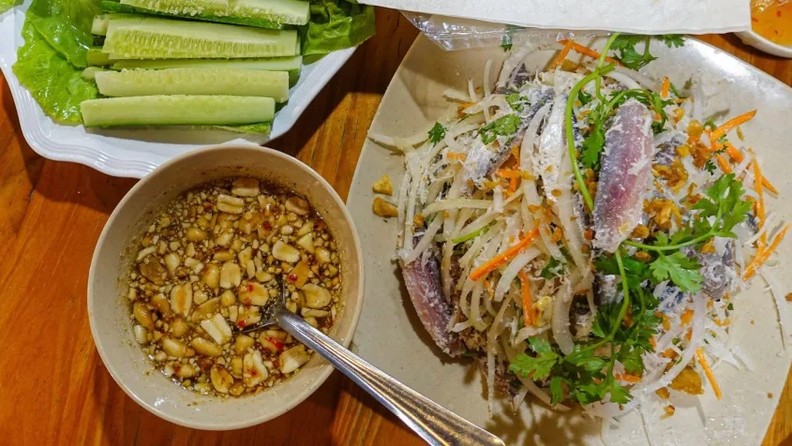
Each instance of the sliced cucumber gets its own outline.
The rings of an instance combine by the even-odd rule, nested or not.
[[[181,95],[218,95],[241,96],[261,96],[274,98],[276,102],[284,102],[288,99],[289,87],[289,77],[286,71],[237,70],[222,68],[171,68],[173,69],[155,70],[139,69],[96,73],[96,83],[99,91],[102,95],[115,97],[120,96]]]
[[[91,29],[91,34],[95,35],[106,36],[109,24],[109,15],[99,15],[94,18]]]
[[[102,72],[109,71],[103,68],[95,66],[88,66],[81,72],[81,77],[86,80],[95,80],[97,73]]]
[[[251,17],[245,17],[222,15],[218,15],[206,13],[193,15],[194,16],[174,14],[123,4],[116,0],[101,0],[100,5],[102,10],[112,13],[142,14],[205,21],[251,26],[272,29],[283,29],[286,25],[281,24],[265,18]]]
[[[230,0],[133,0],[131,1],[125,0],[118,1],[123,4],[177,15],[194,16],[206,11],[220,11],[227,10],[230,5]]]
[[[116,69],[139,68],[155,69],[176,68],[221,68],[278,71],[285,71],[300,70],[302,66],[302,56],[297,56],[288,57],[268,58],[233,59],[170,59],[148,60],[123,60],[113,61],[112,67]]]
[[[144,10],[187,18],[218,17],[232,17],[265,20],[279,25],[304,25],[308,23],[310,16],[310,5],[307,1],[295,0],[205,0],[120,0],[120,4]]]
[[[299,78],[302,66],[302,56],[294,56],[292,57],[248,59],[171,59],[149,60],[122,60],[114,61],[111,68],[116,70],[140,68],[149,69],[188,68],[215,68],[278,71],[288,71],[290,87],[294,85]]]
[[[255,135],[270,135],[272,126],[271,122],[262,122],[264,123],[249,124],[245,125],[231,126],[215,126],[216,128],[230,131],[238,133],[250,134]]]
[[[173,96],[148,96],[92,99],[81,103],[81,110],[85,127],[96,127],[152,125],[238,125],[259,123],[273,120],[275,105],[273,98],[260,97],[171,95]]]
[[[109,54],[102,52],[100,48],[89,48],[86,52],[86,61],[87,65],[92,66],[107,66],[111,64],[111,62]]]
[[[109,13],[95,16],[92,23],[91,34],[98,36],[106,36],[111,19],[130,19],[139,18],[144,17],[138,14],[120,13]]]
[[[293,30],[284,30],[278,31],[222,24],[147,17],[141,18],[115,18],[111,15],[107,30],[107,36],[102,50],[115,59],[214,58],[236,58],[293,56],[299,54],[299,44],[297,32]]]

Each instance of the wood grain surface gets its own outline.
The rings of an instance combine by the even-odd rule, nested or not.
[[[134,180],[113,178],[79,165],[45,160],[33,152],[23,138],[8,86],[0,79],[0,283],[0,444],[74,445],[115,444],[127,445],[202,444],[418,445],[422,442],[384,409],[336,372],[312,397],[284,416],[252,428],[222,433],[197,431],[166,423],[145,411],[123,393],[103,367],[91,338],[86,311],[86,281],[93,248],[106,219]],[[268,144],[305,160],[334,185],[341,196],[346,197],[365,136],[387,84],[417,33],[398,13],[382,10],[378,11],[378,36],[363,45],[327,86],[286,136]],[[733,35],[703,38],[767,72],[792,86],[792,60],[773,58],[741,44]],[[764,445],[792,444],[792,391],[789,380],[765,439]]]

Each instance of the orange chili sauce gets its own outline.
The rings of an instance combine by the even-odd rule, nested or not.
[[[776,3],[759,11],[758,8],[752,8],[752,25],[753,31],[774,42],[783,45],[792,45],[792,0],[780,5]]]

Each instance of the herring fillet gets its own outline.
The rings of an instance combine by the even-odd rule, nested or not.
[[[594,207],[594,224],[595,238],[592,245],[607,252],[615,252],[621,242],[625,240],[640,222],[643,209],[643,199],[652,177],[651,167],[654,155],[651,113],[645,105],[631,98],[619,108],[613,121],[605,136],[605,145]]]
[[[445,353],[453,357],[459,356],[464,350],[458,334],[447,330],[453,313],[452,304],[444,297],[440,282],[439,261],[433,253],[427,250],[419,258],[409,263],[402,262],[401,268],[405,285],[414,308],[422,324],[438,347]]]

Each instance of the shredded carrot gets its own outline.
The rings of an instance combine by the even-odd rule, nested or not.
[[[696,351],[696,355],[699,363],[703,369],[708,380],[714,391],[715,395],[718,400],[722,399],[722,393],[719,385],[710,367],[708,362],[705,357],[700,346]]]
[[[763,187],[769,192],[773,194],[773,195],[777,195],[778,191],[776,187],[766,178],[768,177],[763,177]]]
[[[471,272],[469,276],[471,280],[478,280],[508,261],[530,246],[539,235],[539,231],[536,227],[515,244],[502,253],[497,255],[480,266]]]
[[[631,374],[625,372],[625,373],[618,374],[615,376],[618,380],[630,383],[637,383],[641,381],[641,377]]]
[[[669,96],[670,86],[670,80],[668,77],[664,77],[662,83],[661,89],[661,93],[660,93],[662,98],[666,98]]]
[[[776,236],[767,248],[759,250],[747,267],[743,276],[743,280],[747,280],[754,276],[756,272],[767,260],[776,249],[792,225],[792,224],[787,224]]]
[[[510,195],[516,191],[520,181],[521,176],[516,176],[518,177],[511,177],[509,181],[509,186],[507,190],[508,195]]]
[[[717,128],[712,132],[712,136],[715,140],[719,139],[724,136],[727,132],[736,127],[749,121],[756,115],[757,111],[755,110],[739,115],[729,120]]]
[[[565,60],[573,46],[574,41],[570,39],[564,41],[564,46],[557,55],[548,66],[548,70],[546,71],[551,71],[558,67],[562,65],[563,61]]]
[[[680,317],[680,320],[683,325],[689,325],[693,318],[694,312],[690,309],[686,309]]]
[[[520,178],[521,178],[522,175],[520,171],[518,170],[509,169],[505,168],[501,168],[495,173],[500,177],[505,179]]]
[[[726,152],[729,156],[735,163],[739,163],[744,160],[744,156],[742,152],[732,144],[726,140],[725,144]]]
[[[719,166],[724,173],[732,173],[733,170],[726,158],[719,154],[717,155],[716,156],[716,160]]]
[[[583,45],[577,43],[573,41],[571,41],[571,48],[578,53],[585,56],[589,57],[593,59],[598,59],[601,54]],[[607,61],[621,66],[620,62],[610,57],[606,57]],[[562,40],[561,43],[567,44],[570,40]]]
[[[523,313],[525,326],[533,326],[533,322],[532,297],[528,275],[523,270],[519,270],[518,276],[521,282],[521,294],[523,306]]]
[[[765,227],[766,221],[766,211],[764,195],[763,181],[763,177],[760,166],[755,157],[751,163],[753,168],[754,176],[754,188],[757,194],[758,199],[755,203],[755,210],[758,221],[758,228],[761,229]],[[767,233],[765,230],[759,238],[757,246],[760,251],[764,249],[767,244]]]
[[[762,177],[761,182],[764,189],[774,195],[778,195],[778,189],[769,181],[767,177],[762,174]],[[758,160],[754,159],[753,162],[757,162],[758,164]],[[750,147],[748,151],[751,151]],[[728,141],[727,144],[729,144]]]
[[[448,159],[455,160],[463,161],[467,158],[466,154],[457,152],[447,152],[446,156]]]

